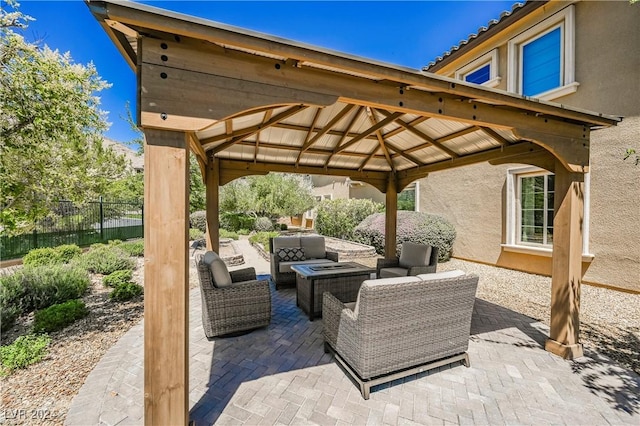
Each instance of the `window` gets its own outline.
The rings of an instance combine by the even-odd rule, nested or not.
[[[472,83],[485,85],[491,87],[495,87],[500,83],[500,78],[497,74],[498,67],[497,60],[497,50],[495,49],[490,52],[481,56],[465,66],[456,71],[455,78]]]
[[[507,85],[509,91],[545,100],[550,100],[576,92],[578,84],[575,80],[574,50],[575,46],[574,25],[574,11],[573,6],[569,6],[558,13],[525,31],[508,42],[508,62],[509,72]]]
[[[518,177],[519,200],[518,217],[519,228],[518,243],[525,244],[551,245],[553,241],[554,188],[554,175],[550,174],[542,174],[540,175],[526,175]]]
[[[505,251],[509,251],[546,256],[551,256],[553,244],[553,230],[555,187],[555,175],[545,170],[531,166],[508,169],[506,185],[506,242],[502,246]],[[588,260],[594,257],[589,253],[589,214],[590,182],[589,175],[587,172],[584,183],[584,210],[583,233],[583,260]]]

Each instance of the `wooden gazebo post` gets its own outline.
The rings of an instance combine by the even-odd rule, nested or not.
[[[397,197],[398,193],[396,181],[394,173],[389,173],[387,184],[386,193],[385,226],[385,258],[392,258],[396,256],[397,216]]]
[[[220,182],[219,163],[217,159],[212,156],[209,160],[206,169],[205,183],[206,187],[206,223],[207,233],[206,237],[207,249],[219,253],[219,186]]]
[[[144,280],[144,379],[145,425],[170,424],[187,424],[189,411],[188,394],[189,359],[188,354],[188,256],[189,157],[188,142],[185,133],[172,131],[145,129],[145,133],[144,236],[145,269]]]
[[[545,349],[564,358],[574,359],[583,355],[583,348],[579,340],[579,330],[580,294],[582,271],[584,191],[584,174],[569,171],[560,161],[556,161],[555,173],[553,239],[552,280],[550,336],[545,345]]]

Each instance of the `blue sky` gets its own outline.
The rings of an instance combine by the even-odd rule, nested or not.
[[[492,19],[497,19],[503,10],[510,10],[514,1],[412,1],[408,2],[360,1],[351,2],[333,1],[273,1],[263,2],[241,1],[226,2],[206,1],[143,1],[153,6],[200,17],[347,53],[418,69],[445,52]],[[36,19],[23,34],[30,41],[41,40],[52,48],[65,52],[69,51],[75,62],[84,63],[93,62],[102,78],[114,85],[101,93],[102,109],[109,112],[108,121],[113,124],[105,136],[121,142],[129,141],[136,136],[125,120],[127,101],[135,109],[136,77],[82,1],[38,1],[22,0],[20,10]]]

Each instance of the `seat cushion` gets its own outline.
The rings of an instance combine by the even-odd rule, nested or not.
[[[399,266],[406,268],[414,266],[424,266],[428,265],[432,250],[431,246],[413,243],[407,241],[402,243],[401,255],[399,259]]]
[[[380,276],[377,278],[385,278],[402,277],[407,276],[408,272],[408,269],[399,267],[394,267],[392,268],[384,268],[380,269]]]
[[[278,249],[286,247],[300,247],[300,237],[275,237],[272,244],[273,246],[271,251],[276,254]]]
[[[326,258],[325,240],[324,237],[319,236],[315,237],[300,237],[300,245],[304,250],[305,255],[307,259],[321,259]]]
[[[304,250],[299,247],[285,247],[279,248],[276,252],[280,262],[302,261],[306,259]]]
[[[329,263],[333,263],[333,261],[326,259],[307,259],[303,261],[289,262],[279,262],[279,273],[295,272],[291,268],[292,265],[311,264]]]
[[[453,278],[466,275],[466,272],[459,270],[452,270],[450,271],[446,271],[433,273],[423,274],[417,275],[417,277],[424,281],[428,281],[449,278]]]
[[[223,261],[215,252],[211,251],[205,253],[201,261],[208,265],[212,275],[213,281],[213,285],[218,288],[223,288],[232,285],[232,280],[225,263]]]

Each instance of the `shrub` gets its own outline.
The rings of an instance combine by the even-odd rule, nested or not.
[[[370,215],[384,211],[384,205],[367,199],[337,199],[335,200],[326,200],[320,203],[317,209],[317,215],[315,223],[315,228],[318,233],[322,235],[349,240],[354,240],[354,230],[358,224]]]
[[[0,331],[3,332],[7,331],[15,325],[16,320],[20,314],[20,310],[18,306],[13,305],[11,306],[0,306]]]
[[[261,217],[257,218],[254,225],[254,229],[258,232],[264,232],[271,231],[275,228],[274,227],[273,223],[270,218],[264,217]]]
[[[60,330],[71,324],[77,320],[86,317],[89,312],[82,300],[71,300],[61,304],[56,304],[44,309],[35,312],[34,321],[34,330],[36,333],[45,332],[52,332]]]
[[[140,257],[144,255],[144,240],[137,240],[133,241],[127,241],[122,243],[117,246],[125,251],[130,256],[136,257]]]
[[[28,266],[34,266],[51,265],[60,264],[64,263],[60,254],[55,248],[49,247],[40,248],[31,250],[24,256],[23,261],[23,265]]]
[[[206,232],[206,211],[196,211],[190,214],[190,228],[199,229],[202,233]]]
[[[237,231],[238,236],[239,235],[248,235],[252,232],[248,229],[246,229],[242,228]]]
[[[194,240],[198,240],[204,238],[205,233],[199,229],[195,228],[190,228],[189,231],[189,239],[193,241]]]
[[[120,284],[111,292],[109,296],[111,300],[120,301],[124,301],[132,299],[143,294],[145,288],[135,283],[128,282]]]
[[[288,225],[284,223],[279,224],[280,230],[285,231],[288,229]]]
[[[247,213],[241,212],[222,212],[220,215],[220,227],[228,230],[236,232],[242,229],[254,229],[254,226],[256,219],[255,215]]]
[[[12,344],[0,347],[0,357],[2,365],[2,375],[7,375],[17,369],[24,368],[41,360],[47,355],[47,347],[50,342],[50,338],[45,335],[24,335],[17,338]]]
[[[94,248],[83,254],[79,259],[79,264],[87,270],[91,272],[107,275],[115,271],[129,269],[133,269],[134,265],[134,261],[130,257],[128,253],[117,245],[110,246],[102,246]]]
[[[17,307],[20,313],[27,313],[37,309],[42,309],[55,304],[78,298],[84,294],[90,283],[88,272],[72,265],[48,265],[50,266],[28,267],[22,268],[11,275],[0,277],[0,308],[3,312],[5,308]]]
[[[238,240],[239,239],[239,235],[235,232],[230,231],[221,228],[219,231],[219,237],[222,238],[230,238],[234,240]]]
[[[265,251],[269,252],[270,250],[269,238],[273,238],[279,236],[279,232],[272,231],[270,232],[259,232],[248,238],[251,244],[260,244],[264,247]]]
[[[399,256],[402,242],[407,241],[439,247],[439,262],[449,260],[456,235],[455,227],[443,218],[438,216],[420,212],[404,211],[397,211],[397,252]],[[374,246],[379,254],[384,254],[385,236],[385,213],[377,213],[368,217],[357,226],[354,232],[355,241]]]
[[[114,288],[121,284],[127,283],[131,281],[133,274],[132,270],[126,269],[128,270],[123,270],[115,271],[108,275],[103,277],[103,285],[105,286]]]
[[[60,257],[64,263],[69,263],[73,259],[81,255],[83,250],[78,246],[74,244],[70,244],[68,245],[62,245],[55,248],[55,249],[59,254]]]

